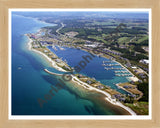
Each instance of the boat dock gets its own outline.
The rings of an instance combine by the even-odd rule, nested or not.
[[[103,61],[103,64],[108,63],[112,63],[114,61]]]
[[[113,67],[109,68],[105,67],[106,70],[124,70],[124,68],[117,68]]]
[[[115,76],[133,76],[130,74],[115,74]]]
[[[116,73],[128,73],[128,71],[113,71]]]
[[[133,75],[128,72],[129,71],[123,70],[126,68],[117,68],[113,67],[109,68],[105,67],[104,69],[109,70],[117,70],[119,71],[114,71],[115,75],[116,76],[120,76],[118,77],[123,76],[128,76],[128,77]]]
[[[104,66],[119,66],[121,64],[103,64],[105,63],[101,64]]]
[[[59,46],[57,47],[61,50],[65,50],[63,47]]]
[[[57,50],[57,49],[53,44],[52,47],[56,52]]]

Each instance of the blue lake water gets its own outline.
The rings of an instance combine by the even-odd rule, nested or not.
[[[44,23],[36,20],[32,18],[29,18],[12,14],[12,56],[11,54],[12,60],[12,80],[11,85],[12,99],[11,97],[12,103],[12,109],[11,111],[12,115],[111,115],[122,114],[119,109],[115,108],[108,103],[98,99],[101,95],[94,92],[88,92],[81,88],[75,86],[70,83],[66,83],[67,86],[57,92],[51,99],[44,103],[43,108],[41,108],[37,100],[39,98],[44,99],[44,96],[49,93],[52,84],[53,86],[59,82],[59,77],[48,74],[44,71],[44,67],[45,68],[51,69],[51,66],[45,58],[38,54],[32,51],[28,50],[27,46],[28,40],[24,34],[37,32],[38,29],[45,26],[51,26],[51,24]],[[85,69],[80,72],[91,77],[94,77],[101,82],[114,88],[117,88],[113,83],[117,81],[124,82],[128,80],[125,78],[115,78],[113,71],[105,71],[102,66],[97,66],[103,64],[100,62],[107,59],[101,58],[95,57],[86,67]],[[67,50],[61,51],[59,50],[55,52],[59,56],[65,58],[70,66],[74,66],[78,64],[78,62],[82,59],[81,56],[89,53],[75,49],[65,48]],[[53,71],[58,71],[52,68]]]
[[[108,64],[117,64],[117,63],[106,58],[96,56],[96,55],[93,56],[89,53],[85,51],[79,50],[74,48],[62,47],[66,50],[60,50],[57,46],[56,49],[58,50],[53,49],[52,46],[48,46],[48,48],[52,51],[63,60],[67,60],[67,63],[72,67],[78,66],[81,69],[79,73],[83,74],[84,75],[88,76],[92,78],[94,78],[98,81],[99,81],[105,85],[109,86],[114,89],[122,93],[128,94],[127,92],[123,90],[118,88],[115,84],[115,83],[119,83],[128,82],[128,80],[127,78],[123,76],[119,77],[120,76],[115,76],[115,70],[106,70],[102,64],[103,64],[103,61],[111,61],[111,63],[105,63]],[[86,66],[82,67],[78,64],[82,61],[85,61],[86,64]],[[92,59],[88,58],[88,60],[87,58],[88,62],[83,59],[85,58],[82,58],[87,56],[90,56],[91,58]],[[117,66],[113,66],[116,68],[123,68],[119,65]],[[126,71],[125,69],[122,71]],[[111,67],[113,67],[112,65]]]

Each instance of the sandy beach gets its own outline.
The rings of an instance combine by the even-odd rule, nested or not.
[[[58,66],[57,65],[55,61],[54,61],[46,55],[43,53],[37,50],[32,48],[31,44],[32,40],[27,36],[29,40],[28,45],[29,50],[31,50],[43,56],[51,63],[52,67],[58,70],[63,72],[67,72],[67,71],[63,69]]]
[[[136,76],[132,76],[134,77],[126,77],[130,80],[136,82],[139,80]]]

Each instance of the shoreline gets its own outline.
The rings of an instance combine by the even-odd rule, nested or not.
[[[120,101],[116,101],[112,99],[110,94],[108,93],[93,87],[88,84],[81,81],[75,76],[71,75],[72,77],[72,81],[76,83],[89,90],[93,90],[103,94],[106,96],[104,99],[112,104],[120,107],[126,110],[127,111],[132,115],[136,115],[136,114],[133,110],[119,102]],[[31,39],[26,35],[27,36],[29,40],[28,45],[28,49],[40,54],[41,55],[43,56],[51,63],[52,67],[58,70],[63,72],[67,72],[67,71],[63,69],[56,65],[56,61],[55,63],[53,60],[43,53],[37,50],[33,49],[31,45],[32,39]],[[46,73],[48,71],[49,74],[58,75],[55,73],[53,73],[45,69]]]
[[[133,94],[131,92],[120,86],[118,85],[122,83],[116,83],[118,84],[114,84],[119,88],[120,88],[125,91],[131,94]]]
[[[39,51],[32,48],[31,45],[32,40],[26,35],[27,36],[29,40],[28,45],[28,49],[37,53],[38,53],[43,56],[51,63],[52,67],[58,70],[63,72],[67,72],[67,71],[63,69],[56,65],[56,61],[55,63],[53,60],[43,53]]]
[[[94,91],[93,90],[100,93],[104,94],[106,97],[103,99],[105,100],[112,104],[113,105],[119,106],[120,107],[124,109],[132,115],[136,115],[136,114],[133,110],[119,102],[120,101],[116,101],[112,99],[110,94],[101,90],[95,88],[86,83],[84,83],[84,82],[79,80],[76,76],[72,75],[71,74],[72,80],[73,82],[85,88],[86,89],[92,91],[90,90]],[[61,76],[64,74],[59,74],[51,72],[46,69],[44,69],[46,72],[53,75]]]
[[[72,81],[76,82],[77,83],[85,88],[89,90],[93,90],[103,94],[106,96],[105,99],[106,100],[112,104],[118,106],[119,106],[127,111],[132,115],[137,115],[133,110],[119,102],[112,99],[110,94],[108,93],[93,87],[88,84],[81,81],[75,76],[71,75],[72,77]],[[73,80],[74,79],[76,80]]]

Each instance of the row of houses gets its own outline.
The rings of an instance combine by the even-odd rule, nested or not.
[[[106,48],[103,50],[103,51],[116,55],[120,56],[122,54],[119,52],[115,52],[117,51],[110,50]]]
[[[44,41],[40,41],[41,46],[44,47],[44,46],[53,44],[53,42]]]

